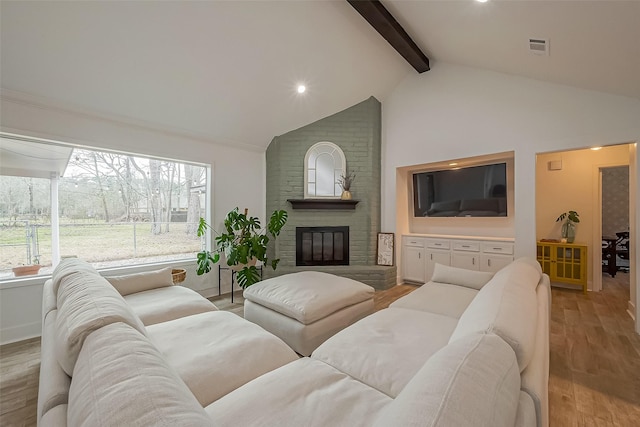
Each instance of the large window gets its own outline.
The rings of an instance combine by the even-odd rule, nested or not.
[[[100,268],[188,259],[195,259],[195,253],[201,249],[201,241],[196,234],[199,217],[205,215],[207,180],[207,166],[119,153],[90,150],[67,146],[61,146],[66,152],[54,149],[59,163],[57,167],[43,166],[54,170],[38,171],[38,156],[55,157],[46,151],[31,150],[32,146],[46,145],[35,141],[11,141],[2,137],[2,155],[8,150],[32,157],[23,167],[15,168],[15,160],[9,168],[3,159],[0,181],[0,279],[14,278],[13,268],[22,265],[39,263],[42,267],[39,274],[51,273],[55,258],[76,257],[81,258]],[[59,239],[52,239],[52,223],[57,225]],[[52,207],[57,204],[58,219],[52,221]],[[34,178],[47,173],[51,178]],[[52,201],[50,193],[57,199]]]

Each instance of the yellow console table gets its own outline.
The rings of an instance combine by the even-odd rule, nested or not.
[[[541,266],[544,273],[549,275],[551,282],[557,282],[573,284],[582,286],[583,291],[586,295],[587,289],[587,264],[588,260],[587,253],[588,249],[586,245],[567,243],[543,242],[537,242],[537,259]]]

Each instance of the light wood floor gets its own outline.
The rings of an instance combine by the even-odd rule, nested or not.
[[[640,426],[640,337],[633,331],[633,322],[625,312],[629,293],[628,286],[628,275],[618,273],[615,279],[603,276],[603,292],[584,295],[579,291],[556,288],[552,290],[552,314],[550,340],[550,379],[549,383],[550,419],[552,427],[591,426]],[[0,425],[4,427],[15,426],[35,426],[40,345],[41,341],[37,338],[0,347]],[[415,286],[401,285],[386,291],[376,292],[375,299],[376,310],[385,308],[393,301],[414,290]],[[234,294],[234,303],[227,297],[212,298],[218,308],[242,315],[243,302],[241,293]]]

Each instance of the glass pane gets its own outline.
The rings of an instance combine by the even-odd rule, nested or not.
[[[578,279],[582,279],[580,272],[580,265],[574,265],[573,270],[573,278]]]
[[[308,194],[314,196],[316,195],[315,188],[316,188],[315,183],[309,183],[308,186]]]
[[[23,271],[25,266],[40,265],[40,267],[31,267],[29,274],[48,274],[52,272],[50,212],[50,180],[41,178],[6,176],[0,176],[0,215],[2,219],[0,237],[0,279],[10,279],[14,277],[14,268],[19,268]],[[27,272],[16,271],[16,276]]]
[[[316,232],[312,233],[313,237],[312,236],[313,242],[313,247],[312,249],[313,253],[312,257],[314,261],[322,261],[322,255],[323,257],[322,248],[323,238],[322,233]]]
[[[342,163],[342,159],[338,152],[334,152],[333,154],[334,164],[334,168],[338,170],[339,171],[338,173],[339,175],[342,171],[343,167]]]
[[[316,162],[316,190],[315,194],[318,196],[333,196],[335,195],[334,191],[335,183],[333,171],[334,169],[332,156],[325,154],[319,156]]]
[[[580,259],[581,251],[579,248],[574,248],[573,252],[575,261]]]
[[[560,277],[565,277],[564,270],[564,264],[558,263],[556,265],[557,276]]]
[[[197,236],[198,220],[205,213],[207,172],[205,167],[164,160],[160,160],[123,154],[74,149],[64,176],[59,182],[60,220],[60,253],[62,257],[78,257],[90,262],[97,268],[181,259],[193,259],[202,246],[202,240]]]
[[[333,256],[333,233],[329,232],[325,233],[323,233],[323,260],[325,260],[329,261],[334,259]]]
[[[315,169],[309,169],[308,174],[308,182],[311,183],[313,182],[314,184],[316,181],[316,173]]]

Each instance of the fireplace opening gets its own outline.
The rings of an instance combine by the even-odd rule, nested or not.
[[[341,226],[339,227],[296,227],[296,266],[304,266],[339,265],[349,265],[349,226]]]

